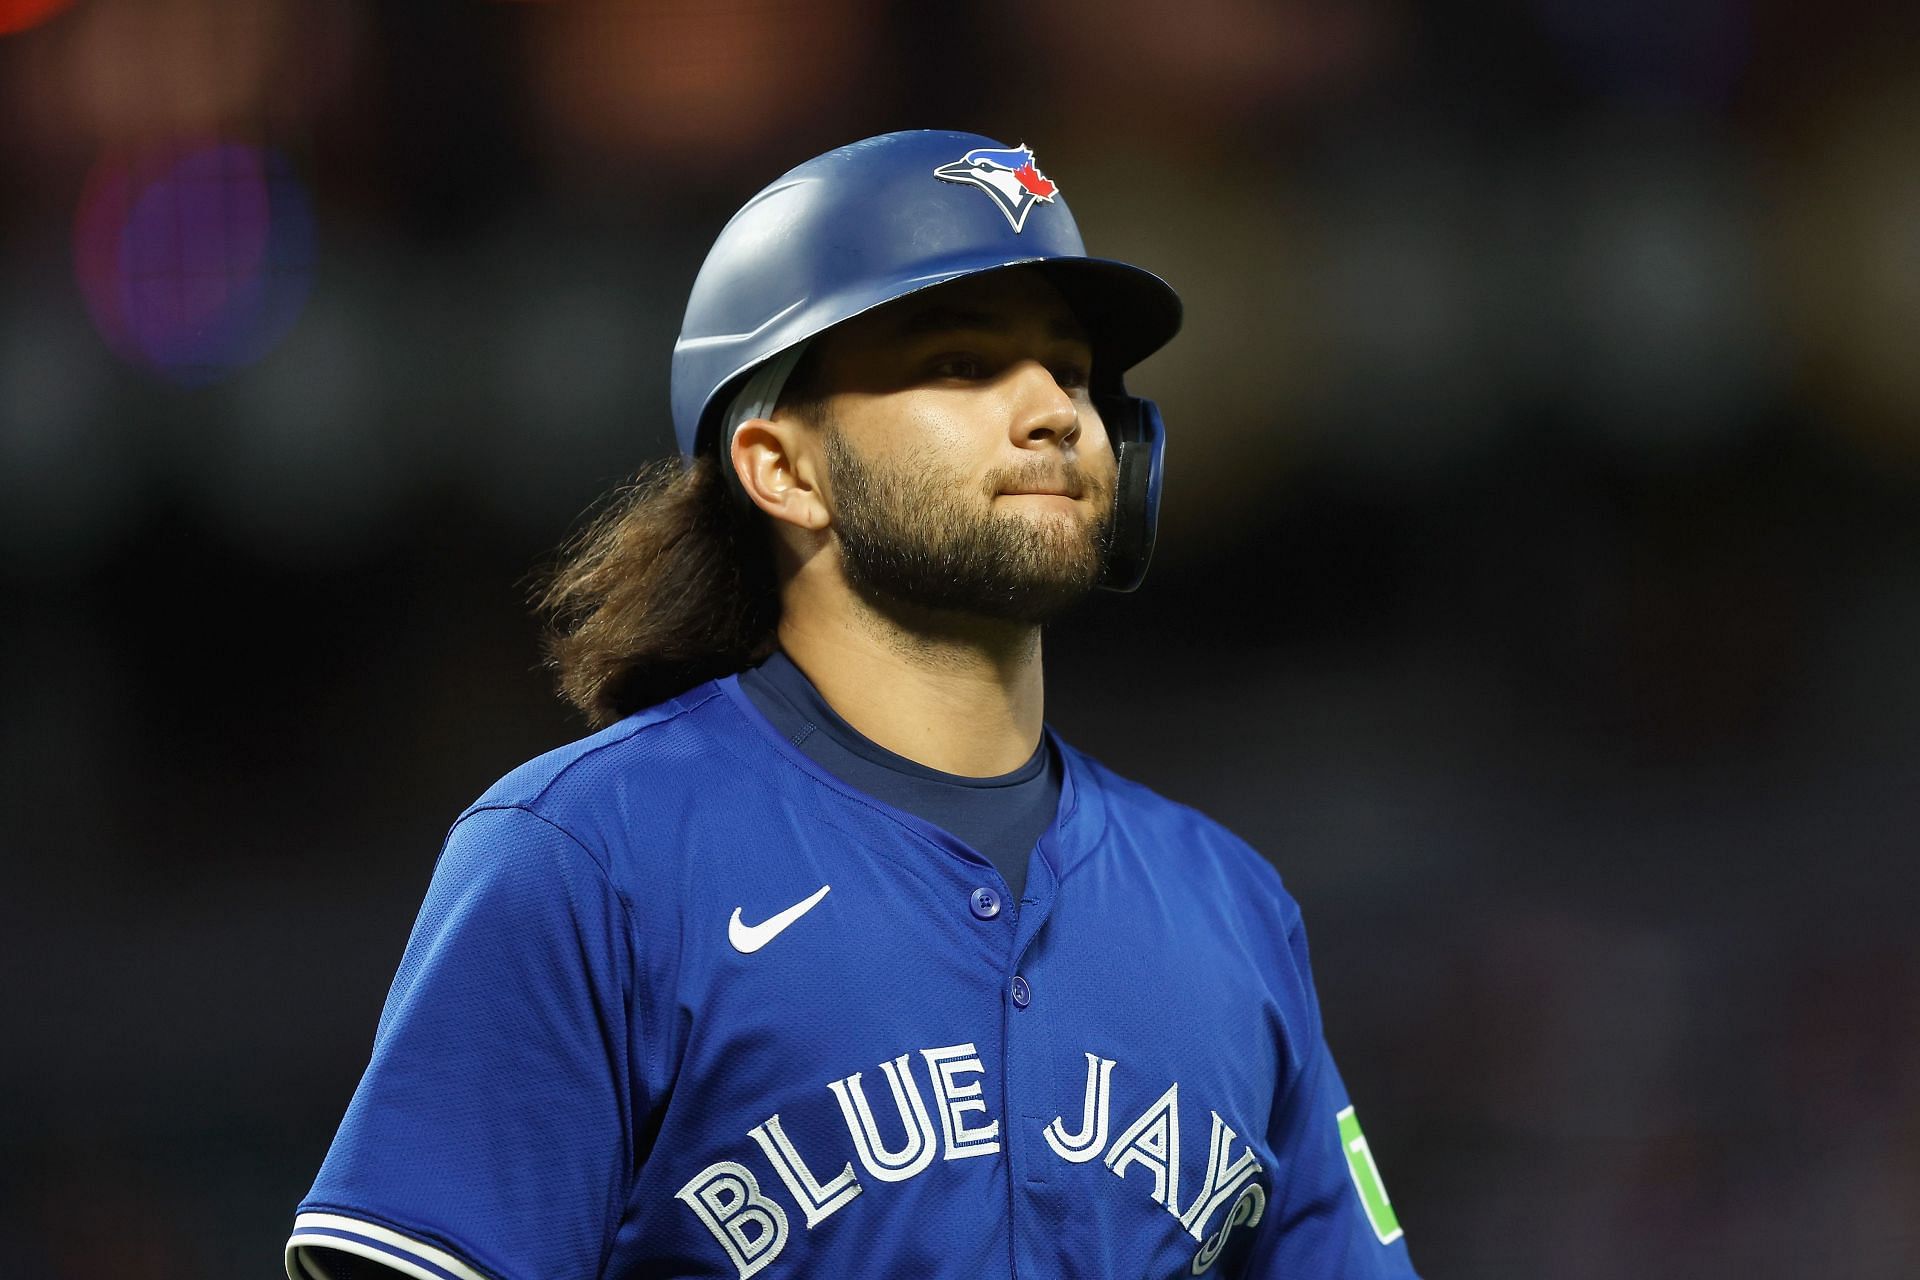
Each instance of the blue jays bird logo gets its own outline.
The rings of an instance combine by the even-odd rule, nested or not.
[[[1052,203],[1058,188],[1037,169],[1030,147],[1022,145],[1014,148],[978,148],[968,151],[963,157],[934,169],[934,175],[942,180],[976,187],[992,198],[1016,233],[1021,231],[1028,214],[1037,203]]]

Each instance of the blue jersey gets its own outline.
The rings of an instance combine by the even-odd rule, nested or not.
[[[370,1062],[287,1246],[292,1280],[340,1280],[366,1259],[436,1280],[564,1280],[651,1276],[1173,1277],[1407,1277],[1412,1266],[1324,1040],[1298,909],[1270,865],[1226,830],[1053,741],[1065,768],[1057,818],[1038,843],[1017,904],[987,860],[946,833],[847,786],[782,739],[729,678],[707,684],[509,773],[453,824],[380,1021]]]

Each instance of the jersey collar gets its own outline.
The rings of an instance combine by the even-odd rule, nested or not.
[[[740,745],[747,756],[773,757],[799,770],[849,802],[860,804],[891,819],[950,857],[971,867],[989,865],[982,856],[947,832],[860,790],[822,768],[786,739],[740,688],[738,675],[730,675],[709,683],[722,697],[697,698],[700,689],[682,697],[701,711],[729,717],[736,732],[718,734],[723,742]],[[1041,857],[1055,881],[1062,879],[1092,852],[1104,828],[1106,817],[1105,797],[1090,761],[1063,741],[1049,725],[1042,732],[1062,761],[1061,793],[1055,817],[1040,840]]]

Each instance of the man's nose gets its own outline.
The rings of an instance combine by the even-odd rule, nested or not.
[[[1024,360],[1012,370],[1018,400],[1015,427],[1016,443],[1024,447],[1048,444],[1069,444],[1077,440],[1081,429],[1079,406],[1069,392],[1061,387],[1051,371],[1037,360]]]

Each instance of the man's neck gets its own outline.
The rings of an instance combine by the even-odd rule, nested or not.
[[[1039,741],[1045,707],[1039,627],[900,608],[882,610],[862,603],[830,613],[788,609],[777,630],[781,646],[840,716],[867,738],[894,753],[945,773],[987,778],[1010,772],[1029,760]]]

